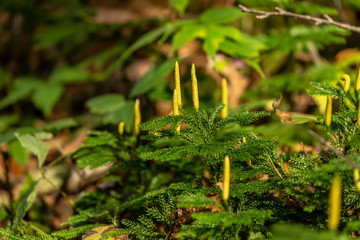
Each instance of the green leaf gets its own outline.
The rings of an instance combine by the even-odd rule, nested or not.
[[[40,28],[41,32],[40,30],[35,36],[35,47],[37,50],[49,47],[50,46],[57,44],[66,40],[72,37],[76,37],[78,38],[90,32],[98,29],[98,26],[94,25],[91,25],[87,23],[80,23],[76,24],[72,24],[70,28],[69,25],[65,24],[61,25],[56,25],[56,27],[46,28]]]
[[[119,122],[123,122],[125,123],[125,127],[127,131],[130,131],[130,129],[132,125],[134,117],[134,101],[127,101],[124,105],[115,111],[108,114],[109,115],[104,116],[103,121],[104,124],[118,124]]]
[[[91,99],[86,102],[86,107],[88,107],[89,108],[91,113],[100,114],[102,114],[112,112],[118,109],[124,105],[125,103],[125,99],[123,95],[117,94],[106,94],[104,95],[98,96]]]
[[[146,45],[154,41],[162,35],[166,31],[167,27],[165,26],[160,28],[159,28],[150,32],[145,34],[140,38],[124,52],[121,56],[119,60],[121,62],[130,56],[133,52]]]
[[[23,166],[25,166],[29,157],[29,155],[26,149],[21,145],[19,141],[13,141],[8,144],[9,149],[9,153],[11,157],[15,160],[15,162]]]
[[[57,101],[58,101],[62,94],[64,90],[62,86],[57,84],[52,84],[44,83],[46,84],[41,84],[35,88],[35,90],[32,97],[32,100],[35,106],[42,111],[45,116],[49,116],[50,113],[53,107]]]
[[[88,80],[91,76],[89,71],[88,70],[81,66],[71,66],[63,65],[55,68],[50,77],[50,82],[55,83],[75,83],[82,82]]]
[[[16,114],[8,114],[10,115],[6,115],[0,116],[0,133],[7,129],[8,127],[17,122],[18,122],[19,118],[20,117]]]
[[[0,109],[2,109],[11,105],[19,101],[20,100],[25,98],[29,96],[36,87],[41,84],[42,81],[40,79],[28,77],[22,77],[24,78],[19,78],[15,80],[13,87],[6,97],[0,101]]]
[[[182,17],[183,15],[185,10],[189,3],[189,0],[169,0],[170,5],[177,10]]]
[[[45,125],[43,129],[46,131],[57,130],[57,131],[68,128],[73,127],[78,125],[78,123],[72,118],[65,118],[67,119],[62,119]]]
[[[245,15],[244,14],[238,7],[226,7],[224,8],[210,9],[205,12],[199,17],[200,21],[201,21],[207,24],[210,23],[215,24],[219,24],[228,23],[236,20]]]
[[[130,97],[132,98],[136,96],[138,96],[147,92],[153,88],[168,75],[169,75],[174,68],[175,63],[176,59],[172,59],[174,60],[169,60],[159,65],[154,66],[145,76],[140,79],[140,80],[134,87],[130,93]]]
[[[20,141],[21,145],[29,150],[37,156],[40,168],[44,163],[47,155],[49,151],[49,147],[46,143],[41,141],[41,138],[45,137],[49,137],[49,135],[47,136],[40,135],[36,136],[29,134],[20,135],[19,133],[15,133],[16,138]]]
[[[36,196],[36,187],[38,183],[38,181],[33,181],[30,175],[27,175],[26,181],[22,191],[21,196],[19,200],[17,208],[17,212],[15,220],[15,225],[19,225],[25,214],[31,206]]]
[[[179,47],[192,40],[198,38],[204,38],[206,37],[206,33],[205,26],[201,24],[197,24],[194,22],[188,22],[187,24],[182,27],[181,28],[175,35],[172,40],[172,46],[171,53],[174,53]]]
[[[240,31],[239,30],[232,27],[227,26],[223,26],[212,24],[208,24],[205,26],[206,32],[206,37],[204,38],[204,42],[203,47],[204,51],[211,56],[215,55],[219,48],[220,43],[222,43],[226,38],[230,38],[239,41],[243,40],[242,39],[242,35]]]

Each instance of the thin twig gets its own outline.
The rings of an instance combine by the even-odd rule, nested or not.
[[[287,11],[279,7],[275,7],[276,11],[270,12],[258,10],[253,10],[248,8],[243,5],[239,4],[239,8],[244,12],[257,14],[259,15],[255,17],[259,19],[264,19],[269,17],[272,16],[287,16],[302,19],[309,21],[311,21],[315,23],[315,25],[321,25],[323,24],[332,25],[355,32],[360,33],[360,27],[355,26],[335,21],[331,17],[326,14],[323,14],[323,18],[320,18],[307,15],[299,14]]]
[[[284,180],[280,173],[274,164],[268,152],[266,151],[265,151],[273,167],[282,180]],[[251,132],[253,136],[257,139],[259,138],[252,132]]]
[[[302,141],[301,143],[302,147],[304,152],[306,156],[308,156],[307,152],[303,143]]]
[[[312,130],[308,130],[309,134],[315,138],[321,143],[328,149],[333,152],[341,158],[350,165],[356,169],[358,169],[360,172],[360,169],[358,165],[346,156],[340,151],[336,148],[334,147],[323,138],[321,137],[313,131]]]

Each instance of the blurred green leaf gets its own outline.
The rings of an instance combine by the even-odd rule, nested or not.
[[[172,46],[171,53],[174,53],[179,47],[192,40],[198,38],[204,38],[206,35],[206,31],[204,26],[199,24],[189,22],[189,23],[180,28],[180,29],[175,35],[172,40]]]
[[[24,185],[20,194],[20,198],[18,201],[17,212],[16,214],[15,225],[19,225],[25,214],[34,202],[36,195],[36,187],[38,183],[38,181],[33,181],[30,175],[28,174]]]
[[[346,240],[351,239],[344,235],[340,235],[337,231],[320,231],[311,227],[298,224],[299,225],[291,224],[293,225],[287,224],[277,224],[272,227],[273,231],[273,237],[270,239],[277,240],[307,240],[311,239],[324,240]]]
[[[26,98],[27,97],[31,94],[34,89],[40,85],[42,81],[40,79],[28,77],[23,77],[15,80],[14,84],[12,88],[6,97],[0,101],[0,109],[2,109],[17,102],[22,99]]]
[[[85,81],[89,79],[90,79],[90,72],[83,67],[81,66],[71,66],[63,65],[55,68],[50,77],[50,82],[55,83],[76,83]]]
[[[139,82],[135,85],[130,93],[130,97],[132,98],[138,96],[147,92],[153,88],[168,75],[169,75],[174,68],[176,59],[172,60],[169,60],[162,63],[153,67],[145,76],[141,78]]]
[[[42,111],[45,116],[49,116],[50,113],[52,109],[55,104],[60,98],[64,90],[62,86],[57,84],[50,84],[44,83],[36,87],[34,92],[32,96],[32,100],[35,106]]]
[[[23,147],[26,148],[36,155],[38,159],[39,165],[39,167],[42,167],[49,151],[49,147],[46,143],[42,141],[40,137],[29,134],[25,134],[21,135],[19,133],[15,133],[15,135],[20,142]]]
[[[203,23],[220,24],[228,23],[236,20],[243,16],[244,16],[244,14],[240,8],[236,7],[226,7],[222,8],[210,9],[203,13],[199,18],[199,20],[203,22]]]
[[[67,119],[62,119],[45,125],[43,129],[46,131],[55,130],[59,131],[60,130],[76,126],[79,124],[72,118],[65,118]]]
[[[35,49],[39,50],[62,42],[72,37],[76,37],[78,38],[87,34],[99,28],[99,26],[93,25],[91,25],[87,23],[79,23],[77,24],[72,24],[70,28],[69,25],[57,25],[56,27],[52,26],[50,27],[46,27],[40,30],[35,36]]]
[[[26,149],[21,145],[19,141],[13,141],[8,144],[9,149],[9,153],[11,157],[15,160],[15,162],[23,166],[25,166],[27,163],[29,156],[29,155]]]
[[[183,15],[185,10],[189,3],[189,0],[169,0],[170,5],[178,11],[181,16]]]
[[[127,131],[131,131],[129,130],[131,129],[134,117],[134,101],[127,101],[124,105],[115,111],[108,114],[104,116],[103,123],[106,124],[116,124],[116,126],[119,122],[123,122],[125,123],[125,127]]]
[[[6,115],[0,116],[0,133],[7,129],[10,126],[15,123],[19,120],[19,116],[16,114],[8,114],[10,115]]]
[[[86,102],[86,107],[88,107],[89,108],[91,113],[102,114],[112,112],[120,108],[121,107],[125,104],[125,97],[119,94],[105,94],[107,95],[103,95],[95,97],[91,99]]]

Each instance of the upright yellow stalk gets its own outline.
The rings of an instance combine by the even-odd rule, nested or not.
[[[342,181],[340,176],[336,174],[333,179],[332,185],[330,190],[329,199],[329,209],[328,222],[328,226],[329,230],[336,230],[338,227],[340,221],[341,209],[341,181]]]
[[[177,61],[176,60],[175,67],[175,71],[174,75],[175,81],[175,88],[177,92],[178,100],[178,105],[181,106],[182,102],[181,95],[181,91],[180,78],[179,65]]]
[[[339,79],[343,81],[344,81],[344,92],[348,92],[350,88],[351,79],[349,75],[347,74],[342,74],[341,78]]]
[[[121,136],[122,134],[123,136],[124,130],[125,123],[124,122],[120,122],[118,126],[118,132]]]
[[[360,64],[358,67],[358,71],[356,79],[355,80],[354,89],[357,93],[360,89]]]
[[[193,104],[196,111],[198,111],[199,107],[198,89],[196,74],[195,70],[195,66],[196,65],[192,64],[191,72],[192,86],[192,94]]]
[[[230,183],[230,160],[228,156],[225,156],[224,163],[224,167],[223,184],[223,195],[222,193],[223,201],[225,202],[227,201],[229,197]]]
[[[327,98],[327,100],[325,112],[325,125],[329,127],[331,123],[332,107],[332,99],[330,95],[328,95]]]
[[[358,106],[357,120],[357,124],[360,128],[360,97],[359,99]]]
[[[358,169],[354,169],[353,175],[354,173],[354,179],[355,185],[358,191],[360,192],[360,183],[359,178],[360,180],[360,174]]]
[[[222,95],[221,93],[222,102],[224,105],[224,107],[221,112],[221,116],[224,120],[227,117],[228,113],[228,89],[227,82],[225,78],[223,78],[222,81]]]
[[[178,92],[175,88],[173,95],[173,114],[174,116],[178,116],[179,114],[179,106],[178,102],[179,100],[178,96]],[[176,127],[176,132],[179,133],[180,131],[180,126],[178,123]]]
[[[135,135],[138,135],[140,132],[140,130],[138,126],[141,122],[141,118],[140,105],[139,99],[136,99],[134,107],[134,131]]]

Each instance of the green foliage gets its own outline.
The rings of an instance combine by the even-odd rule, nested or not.
[[[237,7],[205,7],[187,0],[169,0],[169,4],[178,12],[162,19],[133,20],[123,23],[103,23],[98,18],[101,7],[90,9],[91,4],[83,1],[51,1],[36,6],[23,1],[1,1],[0,8],[6,13],[1,28],[4,33],[1,62],[10,62],[0,67],[1,110],[3,114],[0,118],[0,142],[9,144],[2,153],[6,173],[0,184],[6,190],[0,211],[1,224],[7,229],[0,229],[0,237],[6,239],[73,239],[103,224],[114,226],[118,229],[103,236],[103,239],[124,234],[133,239],[346,239],[359,236],[358,207],[360,203],[352,177],[353,167],[331,151],[291,153],[293,142],[314,143],[313,139],[303,138],[309,128],[326,131],[326,139],[358,166],[360,144],[358,118],[359,94],[352,89],[345,94],[341,84],[334,84],[345,70],[354,78],[354,66],[360,59],[360,54],[354,50],[342,52],[346,40],[351,41],[350,32],[333,26],[306,26],[291,18],[273,17],[260,21],[243,12]],[[185,63],[194,61],[193,57],[206,60],[201,67],[199,79],[204,100],[200,111],[190,111],[185,97],[180,116],[161,116],[141,124],[142,133],[139,137],[130,135],[133,122],[134,102],[125,98],[141,97],[143,119],[151,119],[160,100],[169,99],[171,91],[166,81],[172,70],[176,59],[180,58]],[[35,201],[38,182],[45,179],[45,170],[58,163],[81,173],[105,166],[107,171],[92,183],[84,181],[78,193],[67,192],[65,185],[56,190],[62,193],[54,198],[71,201],[67,194],[77,195],[73,216],[63,223],[68,229],[52,232],[48,217],[40,220],[36,211],[52,208],[44,201]],[[332,96],[339,109],[333,110],[331,126],[323,128],[324,117],[319,115],[314,123],[290,128],[271,120],[271,113],[260,110],[268,107],[269,99],[285,98],[282,106],[290,111],[304,103],[309,108],[302,111],[317,111],[305,94],[305,88],[310,96]],[[289,11],[317,16],[321,14],[336,15],[338,10],[330,4],[322,6],[304,1],[282,0],[239,1],[247,6],[264,7],[272,10],[277,6]],[[219,119],[222,103],[208,111],[218,100],[217,84],[208,76],[227,77],[232,88],[238,80],[228,69],[241,72],[245,85],[231,91],[235,100],[242,102],[241,106],[230,111],[227,119]],[[27,166],[29,156],[26,149],[35,154],[39,163],[41,178],[35,181],[28,177],[17,200],[12,194],[13,178],[9,169],[12,159]],[[53,134],[70,134],[69,138],[76,137],[75,127],[83,126],[92,129],[82,146],[74,152],[57,157],[45,142]],[[333,174],[340,174],[343,179],[343,196],[339,231],[327,231],[329,194]],[[223,185],[223,158],[229,155],[231,162],[230,198],[225,202],[221,200]],[[134,65],[139,58],[150,60],[153,67],[140,78],[130,76]],[[191,49],[193,56],[184,54],[184,45],[192,41],[200,43],[201,48]],[[125,122],[126,133],[121,136],[114,130],[120,121]],[[345,0],[343,6],[358,7],[357,1]],[[185,79],[183,83],[184,96],[190,85]],[[78,109],[85,104],[90,114]],[[283,132],[289,141],[279,140]],[[175,129],[179,123],[182,128],[178,134]],[[341,12],[343,18],[350,9]],[[244,88],[251,89],[242,96]],[[277,27],[268,31],[268,25]],[[350,21],[357,20],[354,13]],[[273,135],[267,139],[264,134]]]
[[[45,132],[40,132],[33,135],[28,134],[20,135],[19,133],[15,133],[15,135],[23,147],[28,149],[36,155],[38,159],[39,165],[41,168],[45,161],[47,155],[49,151],[49,146],[41,140],[46,139],[50,139],[52,136],[52,134]]]

